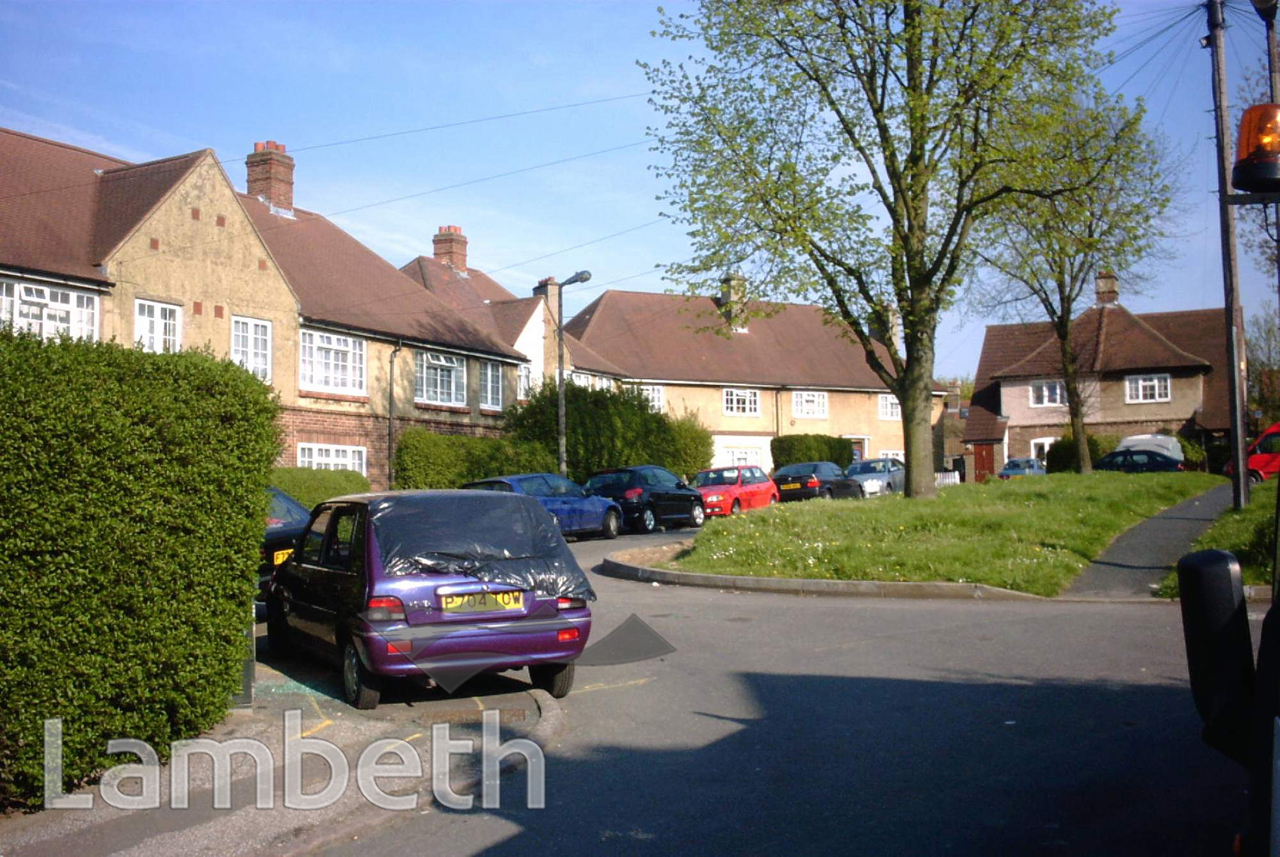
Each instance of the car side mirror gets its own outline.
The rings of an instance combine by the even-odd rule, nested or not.
[[[688,488],[688,486],[683,480],[677,480],[677,487],[683,489]]]
[[[1255,668],[1239,561],[1230,552],[1216,550],[1206,550],[1182,556],[1177,565],[1184,635],[1191,688],[1195,705],[1204,725],[1202,736],[1205,743],[1242,764],[1247,764],[1255,697]]]

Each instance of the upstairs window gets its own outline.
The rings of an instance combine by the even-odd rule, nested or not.
[[[1126,403],[1138,403],[1167,402],[1171,401],[1171,395],[1170,374],[1152,374],[1151,375],[1131,376],[1126,377]]]
[[[1061,406],[1066,404],[1065,387],[1062,381],[1052,380],[1050,381],[1035,381],[1030,386],[1030,406],[1037,407]]]
[[[901,413],[900,404],[896,396],[889,394],[879,394],[878,411],[879,419],[884,420],[890,420],[901,419]]]
[[[466,393],[466,367],[465,358],[433,352],[419,352],[415,353],[416,372],[415,377],[415,401],[436,405],[465,406],[467,402]]]
[[[518,400],[523,401],[528,400],[532,392],[532,367],[526,363],[518,367]]]
[[[181,343],[181,307],[140,299],[135,301],[135,314],[134,341],[142,350],[152,353],[172,353],[179,350]]]
[[[723,393],[723,408],[725,416],[739,416],[758,417],[760,413],[760,399],[758,390],[754,390],[730,388],[724,388]]]
[[[355,395],[363,395],[366,389],[365,376],[365,344],[363,340],[355,337],[308,330],[302,330],[300,340],[300,387],[307,390]]]
[[[503,406],[502,401],[502,369],[501,364],[494,362],[482,361],[479,368],[480,406],[483,408],[500,410]]]
[[[792,393],[793,416],[798,418],[823,419],[828,418],[828,394],[824,392],[802,391],[796,391]]]

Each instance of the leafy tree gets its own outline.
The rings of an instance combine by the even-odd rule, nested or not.
[[[1280,419],[1280,318],[1273,302],[1267,302],[1259,313],[1250,316],[1247,325],[1248,400],[1250,411],[1262,411],[1262,425],[1268,425]]]
[[[711,465],[714,453],[714,439],[712,434],[701,422],[696,412],[687,411],[682,416],[675,418],[668,418],[671,429],[671,447],[665,460],[667,468],[688,479]]]
[[[1071,337],[1072,322],[1083,302],[1086,307],[1096,277],[1106,269],[1126,284],[1137,280],[1137,269],[1167,235],[1164,217],[1172,202],[1173,190],[1165,176],[1169,171],[1165,147],[1142,132],[1142,109],[1131,110],[1118,100],[1101,95],[1093,104],[1081,105],[1054,137],[1097,180],[1057,196],[1009,195],[999,201],[977,231],[977,254],[983,263],[974,292],[975,306],[989,314],[1019,317],[1038,316],[1049,321],[1057,341],[1072,435],[1076,440],[1075,462],[1080,472],[1092,472],[1092,462],[1084,425],[1086,405],[1077,364],[1077,344]]]
[[[725,271],[749,274],[745,290],[730,301],[735,314],[768,313],[770,301],[797,298],[819,303],[847,337],[863,346],[870,366],[901,402],[910,497],[934,494],[931,418],[936,326],[972,261],[971,234],[981,217],[1002,198],[1017,193],[1052,195],[1092,180],[1074,161],[1041,145],[1062,122],[1073,94],[1088,89],[1093,42],[1110,32],[1113,9],[1091,0],[807,0],[702,0],[695,14],[663,16],[660,37],[702,47],[684,63],[643,64],[667,126],[651,133],[670,162],[660,168],[677,221],[688,225],[695,256],[689,262],[668,266],[669,277],[692,293],[715,292]],[[875,335],[901,324],[903,343]]]

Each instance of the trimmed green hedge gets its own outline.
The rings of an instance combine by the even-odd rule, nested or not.
[[[1068,432],[1051,444],[1046,454],[1046,469],[1048,473],[1078,472],[1079,461],[1074,439]],[[1115,449],[1121,438],[1117,435],[1096,435],[1088,434],[1087,441],[1092,462],[1096,462],[1102,457]]]
[[[770,445],[774,469],[792,464],[819,461],[830,461],[845,469],[853,460],[853,448],[850,439],[817,434],[794,434],[772,438]]]
[[[63,341],[49,343],[0,330],[0,543],[0,805],[40,805],[43,795],[42,742],[44,719],[63,718],[64,787],[70,789],[108,767],[134,758],[106,755],[108,739],[143,739],[166,757],[171,741],[196,735],[220,721],[239,686],[266,511],[267,475],[279,449],[275,402],[270,390],[241,368],[203,353],[147,354],[112,344]]]
[[[370,491],[370,483],[361,473],[348,470],[323,470],[295,467],[276,467],[271,471],[269,484],[285,492],[309,508],[333,497]]]
[[[556,458],[539,445],[500,438],[437,434],[421,428],[410,428],[402,434],[397,443],[394,462],[396,488],[413,489],[441,489],[456,488],[467,482],[490,477],[527,472],[555,472],[558,468]]]

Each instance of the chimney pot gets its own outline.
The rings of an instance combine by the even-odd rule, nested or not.
[[[265,143],[261,142],[255,142],[254,147],[254,152],[262,152],[265,148]]]

